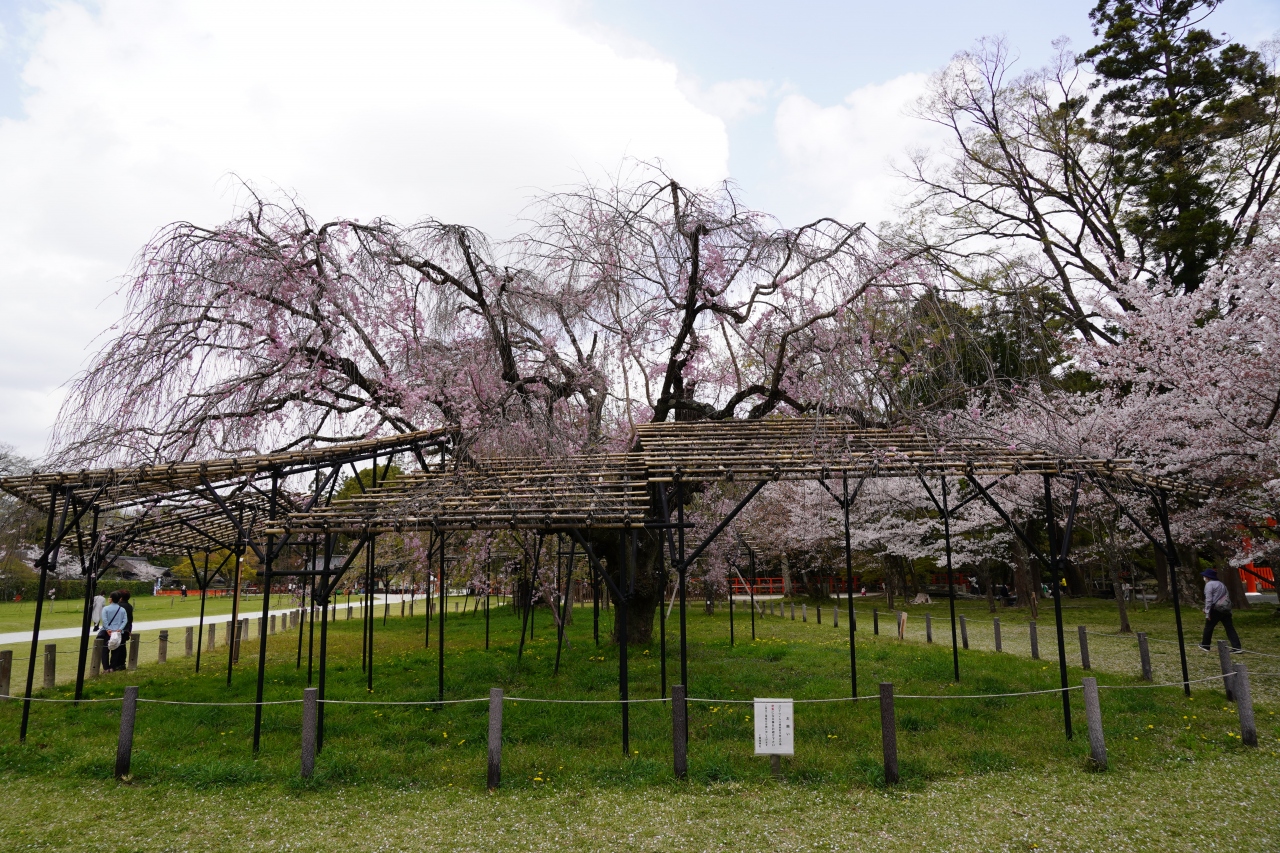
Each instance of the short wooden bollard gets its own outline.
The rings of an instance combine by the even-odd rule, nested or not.
[[[10,691],[12,668],[13,652],[10,650],[0,651],[0,696],[10,696]]]
[[[1220,662],[1221,671],[1224,677],[1223,682],[1226,701],[1234,701],[1234,695],[1232,682],[1233,678],[1225,677],[1235,672],[1229,646],[1226,640],[1219,640],[1217,646]]]
[[[51,689],[55,686],[56,680],[56,644],[46,644],[44,656],[43,685],[44,689]]]
[[[1142,680],[1149,682],[1153,680],[1151,659],[1147,635],[1145,632],[1137,632],[1137,639],[1139,648]]]
[[[1037,623],[1032,619],[1029,623],[1029,634],[1031,653],[1032,659],[1036,660],[1040,659],[1038,643]]]
[[[964,615],[959,615],[962,643],[962,647],[967,650],[969,649],[969,643],[967,631],[967,621]]]
[[[489,702],[487,775],[487,786],[490,791],[495,790],[500,786],[501,772],[501,756],[503,693],[502,688],[491,688]]]
[[[169,635],[167,630],[160,630],[158,636],[158,656],[157,661],[162,664],[167,662],[167,648]]]
[[[1082,683],[1091,759],[1095,767],[1099,769],[1105,769],[1107,765],[1107,756],[1100,707],[1098,688],[1096,678],[1090,677],[1084,677]]]
[[[687,775],[687,712],[686,689],[684,685],[677,684],[672,686],[672,713],[673,755],[674,772],[677,779],[685,779]]]
[[[790,615],[791,621],[795,621],[795,611],[794,602],[790,602]]]
[[[1080,650],[1082,668],[1087,671],[1091,669],[1086,626],[1078,626],[1078,635]]]
[[[822,610],[819,604],[816,608],[816,623],[820,626],[822,622],[821,617]]]
[[[1243,663],[1235,663],[1234,668],[1234,676],[1231,680],[1235,682],[1232,686],[1239,717],[1241,729],[1241,739],[1244,744],[1251,747],[1257,747],[1258,743],[1256,724],[1253,710],[1247,665]]]
[[[131,761],[134,727],[136,716],[138,692],[138,686],[126,686],[122,704],[120,726],[115,767],[115,776],[116,780],[122,780],[129,776]]]
[[[802,622],[807,622],[807,604],[802,604]]]
[[[257,617],[256,634],[255,636],[260,637],[264,635],[264,630],[265,626],[263,617]]]
[[[927,643],[933,643],[933,638],[931,614],[927,613],[925,615],[926,639]]]
[[[839,608],[837,605],[833,605],[832,610],[832,623],[833,627],[838,628],[839,626]]]
[[[127,664],[127,670],[132,671],[136,671],[138,667],[138,661],[140,645],[140,634],[134,634],[130,640]]]
[[[899,780],[899,774],[896,732],[896,719],[894,707],[893,687],[892,683],[883,682],[879,684],[884,772],[886,784],[896,784]]]
[[[1000,620],[999,617],[994,617],[993,622],[994,640],[996,652],[1002,652],[1002,641]]]
[[[873,634],[878,636],[879,632],[879,616],[878,609],[873,608]]]
[[[273,614],[269,618],[269,634],[274,635],[277,631],[277,615]]]
[[[184,657],[190,657],[193,655],[194,650],[195,630],[194,626],[188,626],[185,628],[184,647]]]
[[[313,775],[316,755],[318,711],[319,706],[318,697],[318,688],[306,688],[304,691],[302,713],[301,768],[301,777],[305,779],[309,778]]]
[[[97,678],[100,674],[103,655],[106,649],[106,642],[101,638],[95,638],[93,643],[91,659],[89,663],[89,674],[91,678]]]

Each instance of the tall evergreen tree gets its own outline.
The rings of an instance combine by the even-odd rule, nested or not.
[[[1123,224],[1152,253],[1153,259],[1178,289],[1191,293],[1201,284],[1208,269],[1238,239],[1248,240],[1253,234],[1233,226],[1231,214],[1249,201],[1238,196],[1253,183],[1238,181],[1239,151],[1255,131],[1268,124],[1277,82],[1258,52],[1219,37],[1200,25],[1224,0],[1100,0],[1089,14],[1100,42],[1081,56],[1099,75],[1093,86],[1102,91],[1093,112],[1099,138],[1112,149],[1115,174],[1133,190],[1134,207],[1124,216]]]

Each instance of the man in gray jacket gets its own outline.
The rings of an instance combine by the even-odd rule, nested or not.
[[[1242,647],[1239,636],[1233,624],[1230,600],[1226,586],[1219,580],[1215,569],[1208,569],[1201,573],[1206,580],[1204,592],[1204,609],[1206,620],[1200,647],[1205,650],[1209,650],[1215,628],[1219,621],[1223,624],[1233,651],[1240,651]]]

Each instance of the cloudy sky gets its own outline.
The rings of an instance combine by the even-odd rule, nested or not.
[[[468,0],[464,2],[326,2],[322,0],[99,0],[95,2],[0,0],[0,441],[32,457],[42,454],[67,381],[81,368],[122,310],[116,291],[134,253],[158,228],[173,220],[218,223],[234,212],[239,180],[295,195],[317,215],[415,219],[427,214],[509,235],[530,196],[618,168],[627,158],[660,159],[687,184],[735,179],[749,204],[793,224],[821,215],[875,222],[891,214],[897,188],[890,165],[905,149],[935,144],[928,127],[906,115],[929,75],[982,35],[1005,35],[1029,67],[1045,61],[1059,35],[1081,48],[1091,43],[1086,0],[900,0],[890,3],[861,0]],[[1253,45],[1280,30],[1277,0],[1229,0],[1212,25]]]

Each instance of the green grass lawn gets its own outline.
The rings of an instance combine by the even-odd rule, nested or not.
[[[0,811],[0,838],[19,848],[130,850],[205,849],[683,849],[987,849],[1136,850],[1275,849],[1280,706],[1257,688],[1261,749],[1240,746],[1236,714],[1217,688],[1197,686],[1190,701],[1172,688],[1105,690],[1102,699],[1111,768],[1091,770],[1079,691],[1071,693],[1078,736],[1064,739],[1059,695],[945,700],[900,699],[897,708],[903,784],[883,786],[878,705],[873,701],[796,705],[796,755],[783,763],[784,780],[770,780],[767,760],[752,755],[751,705],[726,701],[762,696],[834,698],[848,694],[847,632],[825,624],[758,617],[755,643],[744,610],[738,612],[736,647],[729,647],[726,612],[706,617],[698,607],[690,612],[690,695],[717,700],[690,706],[690,780],[672,781],[670,706],[638,702],[631,709],[631,754],[622,755],[618,706],[507,702],[504,712],[503,789],[484,793],[487,705],[327,705],[325,743],[312,781],[298,779],[300,704],[267,706],[261,754],[251,755],[252,707],[140,705],[131,780],[123,786],[110,780],[120,711],[118,704],[35,705],[27,743],[17,743],[18,703],[0,704],[0,780],[10,807]],[[578,610],[559,676],[552,676],[556,637],[544,609],[522,662],[515,661],[520,624],[508,608],[492,612],[492,649],[484,650],[484,615],[449,618],[446,631],[446,699],[476,698],[498,685],[513,697],[608,700],[617,697],[617,648],[592,643],[590,609]],[[997,693],[1053,688],[1058,675],[1051,661],[974,649],[962,653],[962,683],[953,685],[943,603],[935,605],[935,645],[871,633],[869,607],[859,601],[859,694],[873,695],[879,681],[892,681],[899,694]],[[364,689],[358,620],[332,625],[329,699],[425,702],[436,697],[436,648],[423,649],[422,621],[393,618],[377,628],[374,693]],[[125,683],[138,684],[142,698],[203,702],[252,700],[256,644],[244,654],[228,690],[223,665],[194,674],[187,658],[92,682],[90,697],[120,696]],[[296,668],[296,634],[270,638],[267,700],[300,699],[307,672]],[[658,697],[660,673],[657,643],[631,653],[631,697]],[[1105,606],[1074,609],[1068,621],[1107,629]],[[1241,633],[1275,632],[1268,609],[1242,616]],[[1136,685],[1121,667],[1096,673],[1103,684]],[[670,621],[669,682],[678,679],[674,618]],[[1052,614],[1042,614],[1042,655],[1051,656]],[[1172,634],[1153,607],[1151,633]]]

